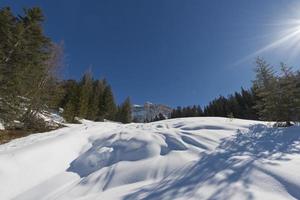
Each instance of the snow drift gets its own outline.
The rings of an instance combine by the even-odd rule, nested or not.
[[[205,117],[197,118],[175,119],[146,124],[130,124],[126,125],[108,122],[93,122],[85,121],[79,125],[74,125],[51,132],[32,135],[25,138],[21,138],[0,146],[0,199],[40,199],[91,199],[118,199],[122,200],[139,199],[153,200],[162,199],[262,199],[300,199],[300,176],[298,172],[300,164],[300,127],[280,128],[274,128],[268,123],[254,121],[222,118]]]

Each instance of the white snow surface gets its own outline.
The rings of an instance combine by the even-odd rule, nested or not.
[[[5,130],[5,129],[2,123],[1,122],[1,118],[0,121],[0,130]]]
[[[255,121],[210,117],[174,119],[145,124],[135,123],[125,125],[111,122],[92,122],[83,120],[83,124],[72,125],[55,131],[31,135],[27,137],[14,140],[6,144],[0,145],[0,200],[98,200],[129,200],[133,199],[158,200],[194,200],[209,199],[213,200],[222,199],[250,200],[255,199],[273,200],[300,199],[300,127],[296,126],[287,128],[272,128],[271,124]]]

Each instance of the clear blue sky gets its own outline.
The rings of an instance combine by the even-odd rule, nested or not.
[[[198,104],[205,105],[210,100],[219,95],[227,95],[243,87],[248,88],[254,76],[253,71],[255,57],[262,56],[274,65],[282,61],[297,67],[298,62],[297,51],[293,52],[296,56],[291,56],[291,51],[297,49],[298,42],[291,42],[289,38],[278,43],[273,43],[282,38],[288,33],[284,32],[288,25],[284,24],[290,19],[300,19],[300,4],[295,0],[228,0],[224,1],[216,0],[117,0],[4,0],[0,0],[0,6],[11,6],[15,12],[20,13],[23,7],[40,6],[46,15],[45,29],[47,35],[57,42],[63,40],[65,44],[66,65],[63,77],[80,79],[81,74],[91,66],[93,73],[96,78],[106,77],[113,88],[119,103],[127,96],[131,96],[133,103],[141,103],[148,101],[167,104],[173,106]]]

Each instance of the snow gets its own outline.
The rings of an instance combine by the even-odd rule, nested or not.
[[[38,117],[44,121],[48,126],[56,128],[63,124],[65,121],[63,117],[57,112],[54,111],[50,112],[44,111],[40,113],[38,113]]]
[[[30,199],[49,200],[55,199],[64,200],[79,199],[90,200],[99,199],[112,200],[144,199],[148,200],[219,199],[270,199],[275,200],[300,199],[300,127],[296,126],[287,128],[274,128],[268,123],[255,121],[212,117],[174,119],[145,124],[135,123],[125,125],[112,122],[93,122],[82,120],[82,124],[69,124],[64,128],[45,133],[36,134],[14,140],[6,144],[0,145],[0,199],[32,200]]]
[[[37,116],[38,118],[43,120],[48,126],[49,128],[53,128],[54,129],[59,127],[63,124],[65,120],[64,119],[58,112],[52,111],[53,112],[41,111],[43,112],[39,112]],[[0,119],[0,130],[5,130],[5,128],[3,120]],[[18,120],[13,120],[14,124],[17,125],[21,126],[22,123]]]
[[[5,129],[2,123],[1,122],[1,118],[0,121],[0,130],[5,130]]]

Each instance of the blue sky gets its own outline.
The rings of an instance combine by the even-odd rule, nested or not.
[[[64,78],[79,78],[83,72],[91,68],[96,79],[105,77],[112,86],[117,100],[121,102],[126,96],[130,96],[133,102],[140,104],[146,101],[167,104],[171,106],[199,104],[204,105],[219,95],[227,95],[243,87],[248,88],[254,76],[253,71],[255,57],[262,56],[271,63],[275,65],[282,61],[297,68],[299,61],[297,54],[298,35],[292,42],[289,38],[279,43],[273,43],[284,37],[290,25],[286,23],[291,19],[300,19],[299,11],[300,5],[296,0],[229,0],[225,1],[211,0],[153,0],[149,1],[143,0],[42,0],[0,0],[0,6],[11,6],[15,12],[20,13],[23,7],[40,6],[46,15],[45,30],[47,35],[57,42],[64,41],[65,47],[65,58]]]

